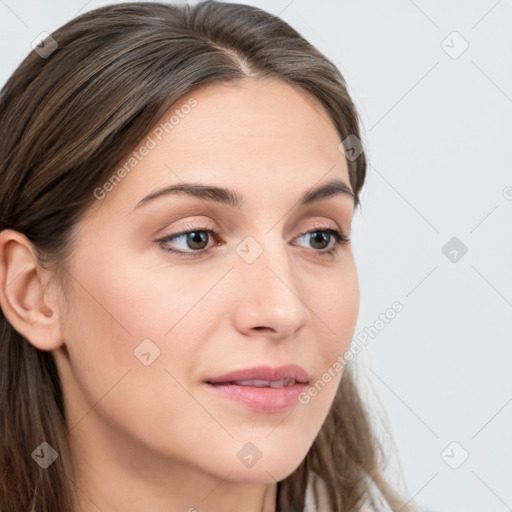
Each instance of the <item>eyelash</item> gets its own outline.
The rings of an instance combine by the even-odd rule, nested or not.
[[[169,235],[156,241],[164,251],[186,257],[203,254],[210,249],[194,250],[189,252],[179,251],[168,247],[165,243],[173,239],[196,232],[210,233],[215,239],[220,235],[215,229],[202,229],[201,227],[187,226],[188,230]],[[308,234],[319,232],[327,233],[334,237],[334,245],[331,249],[322,251],[318,250],[312,250],[315,252],[332,257],[344,246],[349,245],[352,241],[341,231],[330,228],[322,228],[318,227],[300,234],[297,238],[300,238]]]

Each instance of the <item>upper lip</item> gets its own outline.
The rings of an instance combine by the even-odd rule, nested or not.
[[[210,383],[215,383],[236,381],[258,379],[269,381],[292,380],[303,383],[309,383],[308,373],[300,366],[293,364],[289,364],[278,367],[261,366],[233,371],[219,376],[206,379],[205,382]]]

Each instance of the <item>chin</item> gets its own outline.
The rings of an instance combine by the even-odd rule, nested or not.
[[[276,446],[268,446],[259,450],[249,442],[238,449],[235,455],[235,461],[231,463],[228,472],[232,471],[229,477],[230,480],[236,479],[241,482],[264,483],[273,483],[284,479],[294,472],[304,459],[308,450],[298,450],[296,445],[292,448],[286,445]]]

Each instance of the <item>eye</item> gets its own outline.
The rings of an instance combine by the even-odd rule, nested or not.
[[[217,237],[219,233],[213,229],[190,226],[187,231],[184,231],[170,235],[158,240],[157,241],[162,248],[169,252],[181,255],[201,254],[206,251],[205,246],[211,236]],[[174,249],[168,246],[170,241],[181,241],[182,245],[181,249]]]
[[[317,228],[313,230],[303,233],[298,239],[309,236],[309,242],[318,247],[320,243],[320,249],[324,249],[323,251],[315,251],[323,254],[332,255],[336,253],[342,246],[350,244],[350,238],[340,231],[335,229],[325,229]],[[324,244],[325,245],[329,246],[329,242],[332,242],[331,249],[325,250]]]
[[[217,238],[219,234],[216,230],[197,226],[187,226],[187,230],[167,236],[156,241],[165,251],[183,256],[189,256],[200,255],[208,251],[206,248],[211,237]],[[350,244],[350,239],[341,231],[334,229],[316,228],[310,231],[302,233],[296,240],[309,236],[309,240],[318,250],[314,252],[331,256],[339,250],[341,246]],[[171,248],[169,242],[174,241],[173,245],[176,246],[176,242],[180,241],[183,246],[179,249]],[[329,249],[325,251],[325,246],[330,247]],[[222,245],[218,243],[214,245]]]

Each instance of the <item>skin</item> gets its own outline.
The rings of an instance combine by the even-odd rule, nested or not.
[[[307,405],[299,404],[281,413],[263,413],[210,393],[201,381],[236,369],[293,363],[303,366],[314,383],[350,345],[358,314],[360,292],[351,244],[339,246],[334,256],[321,252],[334,246],[334,238],[328,235],[324,247],[303,232],[332,228],[350,235],[354,199],[340,194],[300,208],[298,198],[308,189],[338,177],[350,187],[346,159],[338,149],[341,139],[324,109],[310,97],[278,80],[248,79],[236,84],[208,86],[182,99],[164,117],[194,96],[198,104],[154,149],[101,200],[97,200],[78,225],[72,257],[66,268],[70,279],[67,287],[36,262],[34,249],[24,235],[8,229],[0,234],[1,307],[11,324],[37,348],[53,352],[62,382],[77,473],[73,480],[79,492],[78,511],[189,512],[275,511],[276,483],[290,475],[306,456],[328,413],[343,374],[339,373]],[[164,195],[133,211],[138,202],[156,189],[186,181],[234,188],[245,197],[241,209],[184,195]],[[166,242],[169,247],[182,251],[207,250],[201,256],[187,257],[166,252],[156,240],[185,230],[191,222],[198,229],[216,229],[218,238],[205,233],[203,246],[184,237]],[[147,367],[134,356],[134,351],[147,337],[160,349],[160,355]],[[248,235],[264,250],[254,262],[248,264],[235,250]],[[240,462],[236,454],[248,441],[257,446],[263,457],[250,468]]]

